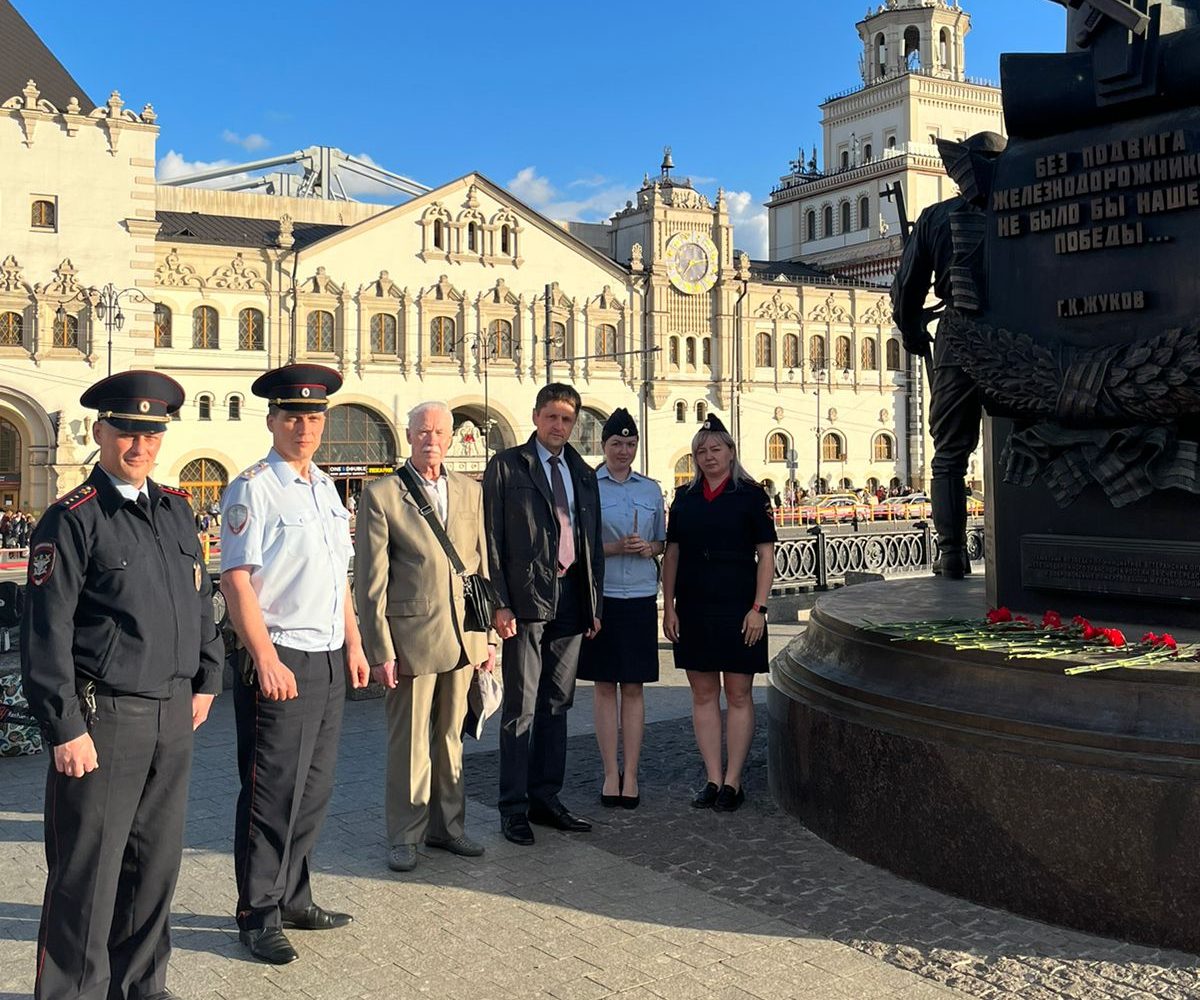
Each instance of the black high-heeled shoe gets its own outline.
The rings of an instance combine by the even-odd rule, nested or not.
[[[622,793],[619,797],[621,807],[627,809],[633,809],[637,808],[640,802],[640,793],[635,796],[626,796],[623,792],[623,773],[621,777]]]
[[[623,805],[623,796],[619,794],[620,790],[623,785],[623,772],[619,774],[619,791],[617,795],[606,795],[601,790],[600,801],[602,806],[608,808],[614,808]]]

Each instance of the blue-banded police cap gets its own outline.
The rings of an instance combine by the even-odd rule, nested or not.
[[[186,396],[181,385],[171,377],[154,371],[134,370],[112,375],[92,385],[80,397],[80,405],[97,410],[97,419],[127,433],[157,433],[165,431],[170,424],[172,415],[178,412]]]
[[[269,404],[285,411],[300,412],[324,412],[328,405],[328,397],[341,388],[343,380],[339,373],[325,366],[310,364],[292,364],[266,372],[253,383],[251,390],[256,396],[266,399]]]

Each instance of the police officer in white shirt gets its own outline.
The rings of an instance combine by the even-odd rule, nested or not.
[[[349,516],[331,479],[312,463],[324,429],[327,398],[343,384],[337,372],[318,365],[290,365],[264,373],[251,387],[255,395],[268,399],[267,425],[274,443],[266,458],[243,472],[224,492],[221,522],[222,589],[241,648],[241,675],[234,692],[241,791],[237,802],[234,847],[240,939],[257,959],[283,965],[299,957],[282,927],[324,931],[349,924],[351,915],[328,911],[313,903],[309,881],[309,862],[332,792],[347,673],[354,688],[366,686],[370,676],[349,594],[348,569],[352,549]]]

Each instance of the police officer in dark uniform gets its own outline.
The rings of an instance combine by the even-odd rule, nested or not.
[[[282,927],[328,931],[349,924],[351,915],[329,911],[313,903],[309,863],[332,792],[347,673],[353,687],[366,687],[370,676],[348,587],[348,566],[352,550],[348,513],[332,480],[312,462],[323,433],[328,396],[341,387],[341,375],[325,366],[298,364],[269,371],[256,380],[251,391],[268,401],[267,425],[274,443],[265,459],[241,473],[225,490],[221,520],[222,588],[242,650],[242,676],[234,691],[241,790],[237,803],[234,848],[239,938],[254,957],[271,964],[285,964],[299,958]]]
[[[893,317],[908,352],[929,359],[931,338],[926,324],[939,308],[925,309],[931,283],[935,295],[942,305],[953,308],[978,308],[976,282],[956,281],[956,273],[980,271],[982,243],[969,234],[982,232],[983,204],[987,197],[988,163],[1004,151],[1007,141],[996,133],[982,132],[960,143],[938,142],[952,177],[968,190],[923,210],[905,244],[901,262],[892,287]],[[946,578],[960,579],[971,570],[966,544],[967,492],[965,480],[969,459],[979,442],[982,400],[979,389],[954,356],[944,338],[933,339],[929,418],[934,453],[931,463],[930,496],[941,555],[933,570]],[[970,253],[962,252],[965,245],[974,247]]]
[[[81,404],[99,410],[93,429],[100,460],[85,484],[52,504],[32,535],[21,646],[24,693],[52,748],[45,800],[45,845],[48,873],[37,948],[35,1000],[167,1000],[175,996],[164,984],[170,950],[168,918],[181,858],[194,729],[204,722],[222,683],[223,644],[214,624],[210,582],[195,531],[188,493],[149,480],[165,431],[185,396],[177,382],[156,372],[136,371],[109,376],[83,393]]]

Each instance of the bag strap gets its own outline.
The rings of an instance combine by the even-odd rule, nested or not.
[[[434,508],[425,495],[424,490],[410,467],[406,464],[397,469],[397,475],[402,479],[410,494],[418,506],[419,512],[428,524],[447,556],[455,573],[461,576],[467,576],[465,567],[439,519],[434,512]]]

